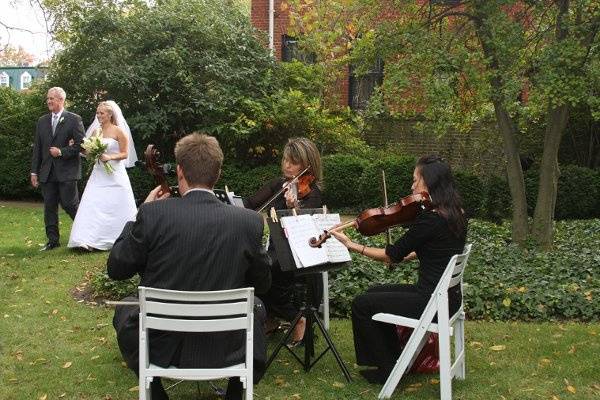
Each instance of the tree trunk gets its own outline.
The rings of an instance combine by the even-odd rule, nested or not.
[[[502,105],[494,100],[494,107],[498,126],[503,138],[505,156],[507,163],[507,175],[508,183],[511,195],[512,207],[512,241],[522,246],[527,238],[528,231],[527,210],[527,205],[523,172],[516,140],[516,128],[509,114]]]
[[[568,105],[562,105],[549,111],[547,119],[547,126],[545,131],[544,148],[541,162],[537,201],[534,213],[534,217],[532,234],[535,241],[544,249],[548,249],[552,246],[553,236],[553,224],[559,174],[558,157],[558,152],[562,135],[568,121],[569,113]]]

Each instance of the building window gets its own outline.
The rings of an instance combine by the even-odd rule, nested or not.
[[[30,74],[27,72],[23,72],[21,75],[21,89],[26,89],[30,87],[31,86],[32,78],[31,74]]]
[[[383,83],[383,60],[378,59],[373,67],[365,74],[360,76],[356,76],[353,71],[353,67],[350,65],[349,90],[349,105],[352,110],[362,110],[366,108],[369,100],[375,88]]]
[[[314,54],[306,52],[299,48],[298,41],[296,38],[286,35],[282,35],[282,51],[281,53],[283,62],[290,62],[296,60],[308,64],[313,64],[316,62],[316,58]]]
[[[0,87],[8,87],[9,85],[9,75],[4,72],[0,72]]]

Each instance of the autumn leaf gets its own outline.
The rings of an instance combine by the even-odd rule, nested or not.
[[[440,381],[437,379],[430,379],[430,384],[434,385],[439,384]]]
[[[39,400],[47,400],[47,396],[48,398],[47,394],[45,394],[41,396],[40,395]]]
[[[508,298],[504,298],[504,300],[502,302],[503,305],[508,308],[509,306],[510,308],[511,303],[511,299],[507,297]]]
[[[342,388],[346,386],[344,384],[340,382],[334,381],[332,386],[336,388]]]
[[[131,392],[135,392],[139,391],[139,387],[137,386],[133,386],[135,387],[132,387],[127,391]]]
[[[567,391],[573,394],[577,393],[576,392],[576,388],[575,387],[571,385],[567,385],[566,388]]]
[[[495,351],[502,351],[506,349],[506,346],[504,345],[495,345],[490,347],[490,350]]]
[[[70,368],[72,366],[72,362],[70,361],[68,362],[67,362],[61,367],[64,369]]]

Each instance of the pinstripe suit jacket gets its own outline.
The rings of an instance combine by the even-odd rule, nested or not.
[[[262,247],[263,222],[261,216],[253,211],[224,204],[213,195],[205,191],[193,191],[182,197],[151,202],[140,206],[135,222],[128,222],[109,255],[107,266],[109,276],[114,279],[129,279],[137,273],[141,276],[140,285],[157,288],[188,291],[224,290],[254,285],[256,293],[264,293],[269,289],[271,281],[270,262]],[[242,335],[237,333],[184,334],[155,332],[151,337],[150,359],[156,365],[167,366],[175,362],[181,367],[217,367],[241,362],[244,357]],[[137,311],[131,313],[131,329],[137,329]]]

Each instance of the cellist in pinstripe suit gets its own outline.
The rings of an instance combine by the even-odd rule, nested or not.
[[[141,279],[140,285],[158,288],[193,291],[220,290],[254,286],[256,293],[264,293],[269,289],[271,281],[269,258],[262,248],[263,221],[261,216],[253,211],[224,204],[213,195],[212,189],[219,177],[223,160],[223,155],[216,138],[195,133],[182,138],[175,147],[179,188],[182,197],[166,199],[157,186],[139,209],[135,222],[128,222],[111,251],[107,264],[109,276],[114,279],[127,279],[139,273]],[[221,333],[181,334],[156,332],[151,338],[150,362],[163,367],[174,365],[182,367],[223,367],[241,362],[245,355],[243,349],[243,335],[235,333]],[[136,372],[138,367],[138,308],[134,306],[118,306],[113,320],[119,346],[128,366]],[[255,312],[254,359],[255,382],[263,375],[266,358],[266,342],[263,329],[264,307],[259,307],[263,312]],[[242,387],[238,378],[230,378],[226,399],[241,399]],[[153,400],[168,398],[159,379],[152,383]]]

